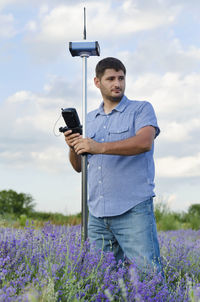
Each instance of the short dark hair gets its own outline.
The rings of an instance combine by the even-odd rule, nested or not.
[[[114,69],[116,71],[120,71],[121,69],[124,73],[125,76],[126,74],[126,69],[123,63],[118,59],[112,57],[108,57],[99,61],[97,65],[96,66],[95,73],[96,71],[96,78],[97,76],[100,80],[103,75],[106,69]]]

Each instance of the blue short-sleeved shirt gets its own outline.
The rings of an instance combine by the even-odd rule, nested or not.
[[[153,157],[154,143],[151,150],[137,155],[131,156],[108,155],[100,154],[88,155],[88,204],[91,214],[97,217],[103,217],[114,216],[122,214],[141,202],[146,200],[151,197],[155,196],[154,191],[154,162]],[[105,114],[102,103],[98,109],[87,114],[87,136],[98,142],[111,142],[126,139],[136,134],[139,129],[150,125],[156,128],[156,137],[160,132],[154,110],[151,104],[145,101],[131,101],[124,95],[122,99],[110,114]]]

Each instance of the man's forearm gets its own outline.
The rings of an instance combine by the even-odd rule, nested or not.
[[[146,152],[150,150],[150,146],[145,145],[139,143],[136,136],[133,140],[132,138],[123,140],[122,141],[110,142],[101,143],[101,152],[102,154],[121,155],[127,156],[140,154],[141,153]]]
[[[75,171],[80,172],[81,172],[81,155],[77,155],[72,147],[71,149],[70,147],[69,154],[69,159],[71,164]]]
[[[155,137],[155,128],[151,126],[146,126],[138,131],[135,136],[122,140],[111,142],[100,143],[95,141],[90,138],[84,138],[86,139],[79,138],[73,142],[72,146],[73,146],[76,153],[80,155],[85,152],[93,154],[102,154],[119,155],[126,156],[135,155],[146,152],[151,150],[152,144]]]
[[[151,150],[152,145],[155,135],[155,130],[154,128],[150,126],[151,127],[146,127],[141,130],[134,136],[124,140],[113,142],[109,142],[101,143],[101,146],[102,154],[123,155],[127,156],[131,155],[135,155],[146,152],[150,150]]]

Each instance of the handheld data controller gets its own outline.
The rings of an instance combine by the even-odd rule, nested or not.
[[[61,127],[60,126],[59,131],[63,133],[69,130],[72,130],[72,133],[78,133],[82,134],[82,124],[81,126],[80,121],[77,112],[75,108],[67,108],[65,109],[61,108],[62,112],[62,116],[66,124],[66,126],[65,127]]]

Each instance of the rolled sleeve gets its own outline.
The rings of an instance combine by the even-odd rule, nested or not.
[[[153,106],[149,102],[145,101],[144,101],[138,109],[136,113],[135,124],[135,131],[136,133],[142,128],[146,126],[152,126],[155,128],[156,132],[155,138],[156,137],[160,134],[160,129],[157,123],[157,120]]]

